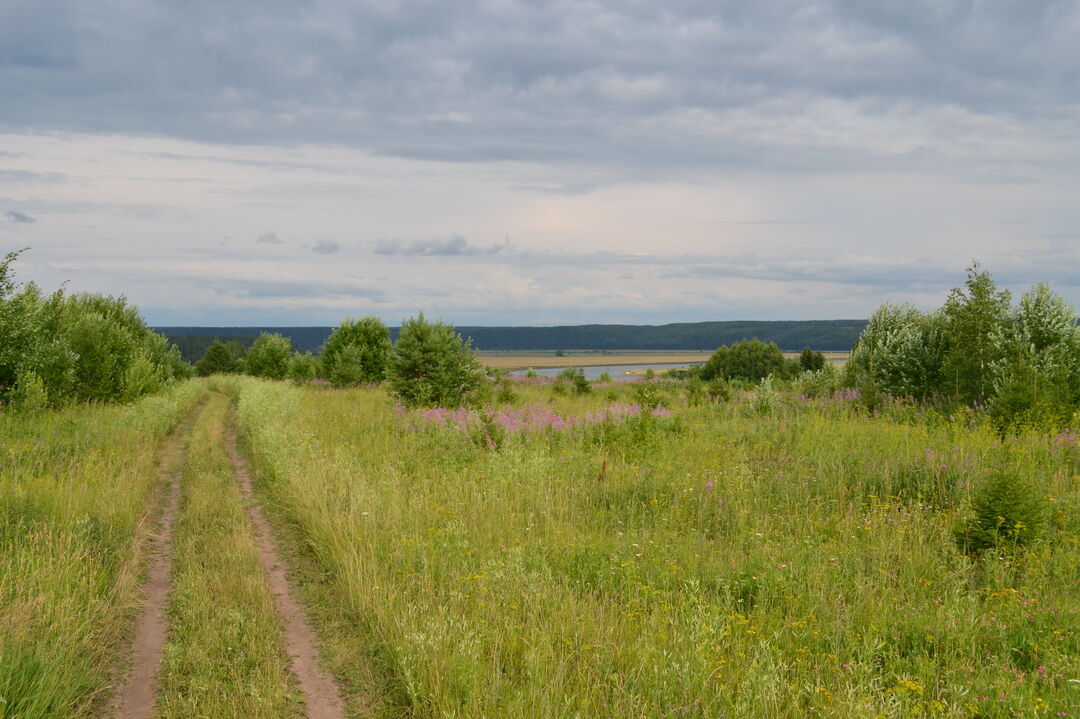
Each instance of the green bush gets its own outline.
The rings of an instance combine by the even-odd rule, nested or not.
[[[226,344],[216,340],[206,349],[203,357],[195,363],[195,370],[198,376],[204,377],[216,374],[228,374],[238,372],[241,365],[238,359]]]
[[[731,398],[731,387],[729,383],[721,377],[716,377],[705,384],[705,393],[711,401],[718,402],[728,402]]]
[[[568,380],[576,395],[586,395],[591,393],[593,387],[585,377],[584,372],[581,368],[575,368],[569,367],[562,370],[558,375],[559,380]]]
[[[773,377],[770,375],[762,379],[755,392],[751,395],[750,404],[753,411],[761,415],[771,414],[776,411],[779,405],[779,401],[777,392],[773,386]]]
[[[355,386],[363,383],[366,376],[363,363],[364,354],[362,349],[356,344],[348,344],[337,351],[327,377],[334,386],[338,387]]]
[[[408,407],[463,407],[480,384],[485,374],[469,342],[464,341],[451,325],[440,322],[428,322],[422,314],[404,321],[388,367],[388,375],[392,392]]]
[[[334,377],[351,377],[350,383],[377,383],[386,379],[392,351],[389,328],[375,316],[366,316],[357,320],[347,318],[333,331],[323,346],[321,354],[322,369],[328,379],[334,382]],[[349,345],[355,349],[349,353],[348,361],[359,364],[359,375],[355,368],[345,368],[339,371],[337,366],[344,351]]]
[[[258,377],[277,380],[285,379],[288,373],[292,352],[291,341],[279,334],[261,333],[247,352],[245,366],[246,373]]]
[[[965,554],[974,555],[990,549],[1009,550],[1028,546],[1039,538],[1046,518],[1045,501],[1038,495],[1037,490],[1014,473],[998,472],[981,484],[974,495],[972,505],[973,515],[954,529],[954,538],[960,550]]]
[[[30,371],[19,376],[14,399],[15,406],[21,411],[31,413],[40,411],[48,407],[48,397],[44,382],[34,372]]]
[[[634,393],[635,397],[635,402],[640,406],[642,414],[651,414],[662,402],[663,396],[656,382],[647,380],[641,382],[636,385]]]
[[[20,253],[8,253],[0,263],[0,401],[16,400],[26,403],[30,395],[50,406],[58,406],[73,400],[106,401],[130,401],[144,394],[158,391],[166,382],[189,375],[190,369],[182,360],[176,347],[148,327],[136,308],[127,304],[126,299],[87,294],[69,296],[60,291],[45,295],[32,283],[17,288],[11,276],[11,265]]]
[[[718,348],[702,368],[700,375],[703,380],[709,381],[719,377],[730,380],[738,379],[756,383],[770,375],[784,376],[787,366],[783,354],[775,343],[765,343],[755,339],[735,343],[729,347],[725,346]]]
[[[295,354],[290,358],[287,376],[290,380],[298,384],[307,384],[317,377],[319,373],[319,362],[317,358],[309,352]]]
[[[802,350],[799,358],[800,368],[803,371],[817,371],[822,369],[826,364],[826,357],[819,351],[815,351],[808,347]]]

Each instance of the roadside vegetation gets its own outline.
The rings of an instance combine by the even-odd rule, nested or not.
[[[48,295],[34,284],[16,285],[12,265],[20,253],[14,251],[0,260],[0,406],[7,404],[29,411],[84,401],[108,402],[129,401],[160,391],[173,381],[191,376],[191,368],[181,359],[179,351],[162,336],[151,331],[133,306],[128,305],[125,299],[88,294],[68,295],[61,289]]]
[[[0,718],[94,717],[114,680],[117,658],[125,652],[126,633],[140,597],[144,543],[139,541],[151,530],[153,508],[163,481],[154,471],[160,442],[200,398],[203,388],[185,382],[128,406],[76,405],[59,410],[27,414],[0,413]]]

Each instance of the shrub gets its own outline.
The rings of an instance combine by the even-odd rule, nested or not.
[[[364,369],[363,361],[364,353],[358,345],[348,344],[341,348],[336,352],[334,361],[327,373],[327,378],[336,387],[354,386],[363,383],[367,374]]]
[[[693,377],[687,380],[685,384],[687,405],[692,407],[701,405],[704,401],[705,395],[705,385],[697,377]]]
[[[584,375],[584,371],[580,368],[566,368],[559,373],[558,378],[561,380],[568,380],[576,395],[585,395],[591,393],[592,389],[591,385]]]
[[[834,365],[828,364],[817,370],[809,370],[802,373],[796,378],[793,384],[793,390],[808,397],[816,397],[830,394],[840,388],[840,374]]]
[[[218,374],[224,374],[235,373],[239,371],[240,363],[227,346],[216,339],[206,350],[203,357],[195,363],[195,372],[202,377]]]
[[[783,375],[786,367],[784,356],[775,343],[765,343],[755,339],[738,342],[729,347],[724,346],[717,349],[701,370],[701,378],[708,381],[718,377],[730,380],[737,379],[758,382],[770,374]]]
[[[705,393],[709,399],[715,402],[728,402],[731,398],[731,388],[728,382],[721,377],[717,377],[709,381],[705,386]]]
[[[875,397],[880,392],[896,396],[909,396],[924,400],[941,393],[943,386],[943,368],[948,347],[944,318],[939,312],[925,315],[909,304],[886,303],[873,313],[858,340],[844,369],[845,383],[859,388],[864,396]]]
[[[507,377],[500,377],[495,384],[495,394],[494,396],[495,402],[502,404],[516,404],[519,399],[518,395],[514,392],[512,384]]]
[[[651,381],[645,381],[638,384],[635,389],[635,402],[640,406],[642,414],[651,414],[660,404],[662,400],[662,396],[659,388],[655,382]]]
[[[319,363],[317,358],[309,352],[295,354],[290,358],[287,376],[290,380],[298,384],[306,384],[312,381],[319,373]]]
[[[778,407],[778,398],[777,393],[773,386],[773,379],[771,374],[763,379],[751,397],[750,402],[750,406],[756,413],[764,415],[773,413]]]
[[[826,364],[826,357],[819,351],[815,351],[808,347],[802,350],[799,358],[800,368],[804,371],[817,371],[822,369]]]
[[[973,499],[973,515],[954,529],[954,538],[960,550],[965,554],[974,555],[990,549],[1014,549],[1030,545],[1039,537],[1045,520],[1046,510],[1043,501],[1034,488],[1015,474],[1007,472],[1000,472],[993,475],[978,488]]]
[[[246,358],[245,368],[247,374],[268,379],[281,380],[287,376],[292,352],[291,341],[279,334],[261,333],[249,349]]]
[[[14,399],[16,407],[21,411],[31,413],[40,411],[48,407],[48,397],[45,385],[38,375],[31,371],[23,374],[19,377]]]
[[[359,362],[359,375],[353,382],[358,383],[375,383],[383,381],[387,375],[392,349],[389,330],[384,323],[374,316],[367,316],[358,320],[346,319],[332,333],[323,346],[321,356],[323,371],[332,382],[334,376],[343,376],[356,377],[354,369],[337,370],[339,358],[346,347],[352,345],[356,349],[349,356],[350,361]]]
[[[70,400],[125,401],[158,389],[166,382],[189,372],[175,347],[148,327],[136,308],[127,304],[126,299],[89,294],[66,296],[61,290],[45,296],[33,283],[17,288],[11,277],[11,264],[19,253],[8,253],[0,263],[0,400],[13,399],[13,394],[40,383],[47,404],[58,405]]]
[[[393,393],[408,407],[427,406],[456,407],[464,405],[483,379],[483,370],[469,342],[464,341],[451,325],[440,322],[429,323],[422,314],[404,321],[389,364],[388,375]]]
[[[144,395],[159,391],[162,387],[162,379],[158,370],[150,360],[144,356],[140,355],[130,362],[124,371],[122,387],[123,400],[132,401]]]

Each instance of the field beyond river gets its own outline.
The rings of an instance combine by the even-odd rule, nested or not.
[[[685,367],[705,363],[714,351],[567,351],[557,355],[556,350],[523,352],[479,352],[479,358],[484,365],[493,369],[516,370],[551,368],[635,365],[668,365]],[[825,358],[834,363],[842,363],[849,357],[849,352],[823,352]],[[800,352],[784,351],[784,357],[797,358]]]

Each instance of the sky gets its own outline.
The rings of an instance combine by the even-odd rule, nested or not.
[[[0,252],[28,248],[15,263],[16,279],[54,288],[127,296],[153,325],[335,325],[347,316],[376,315],[391,325],[419,312],[460,325],[649,324],[711,320],[861,318],[887,300],[937,309],[974,259],[1016,295],[1042,280],[1076,306],[1080,293],[1080,3],[1032,0],[645,1],[375,0],[4,0],[0,5]]]

